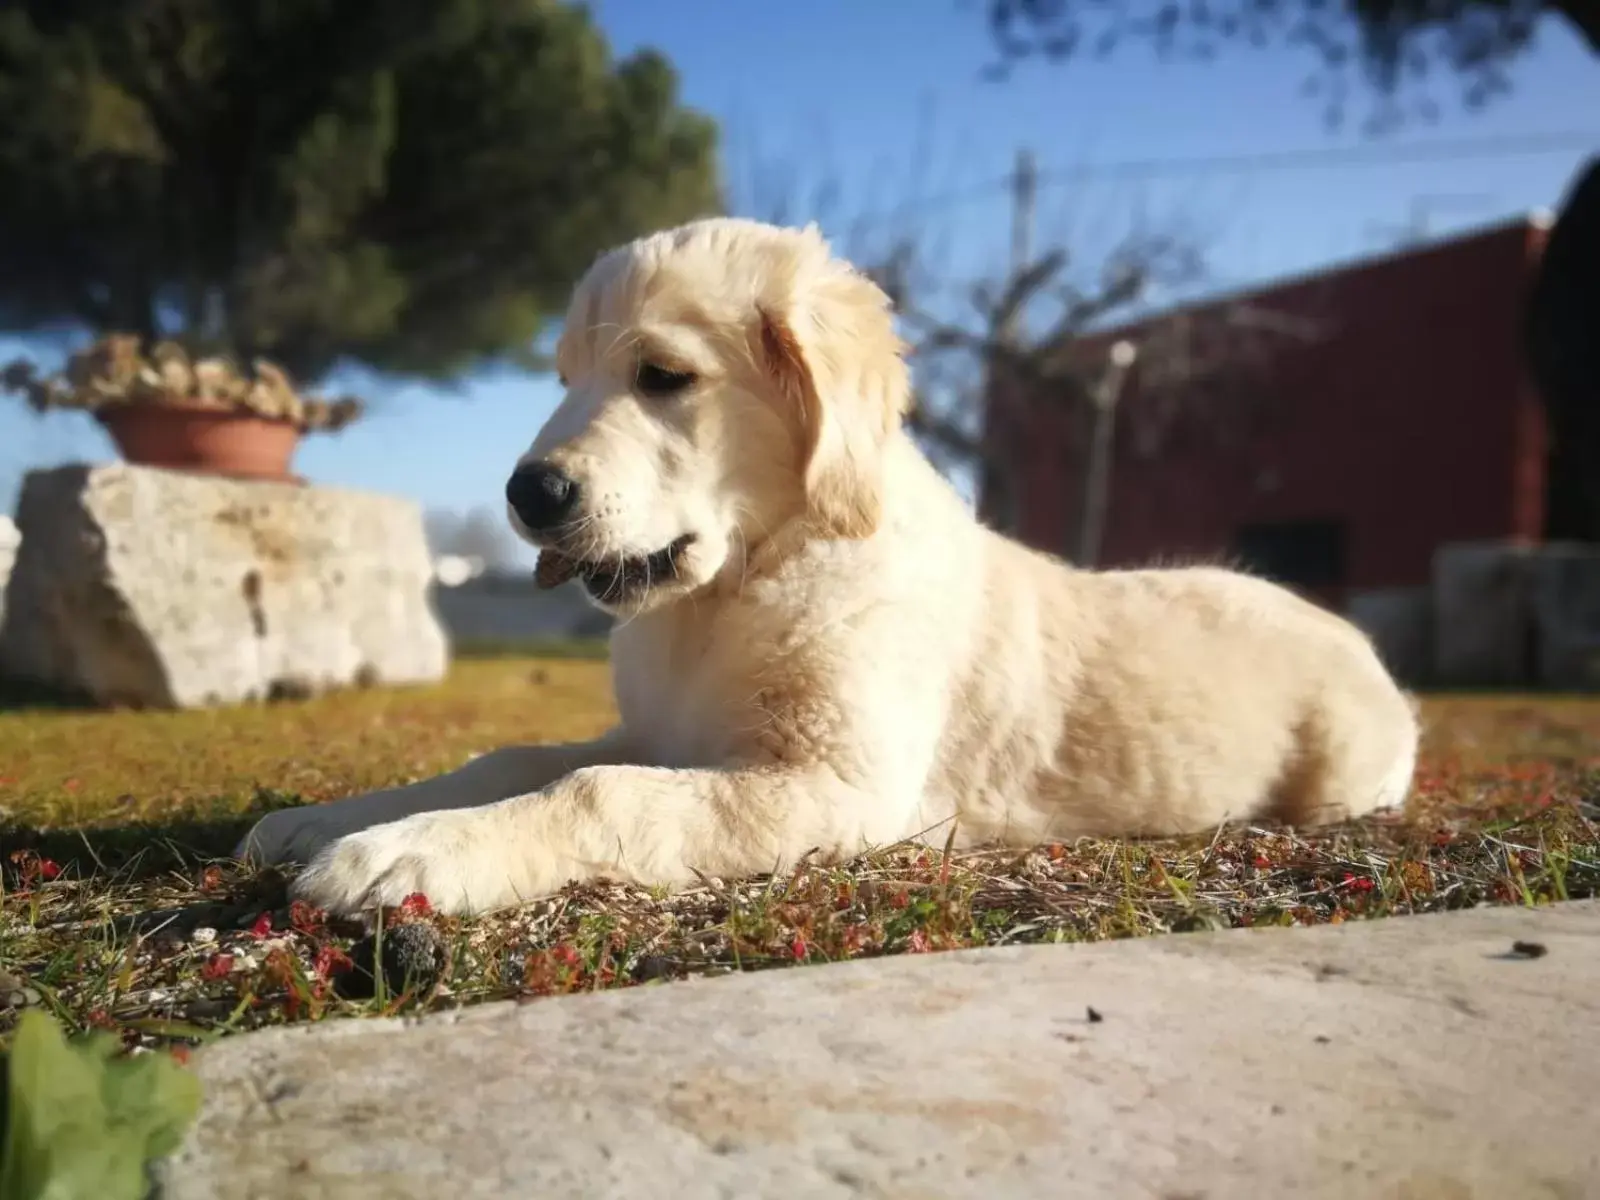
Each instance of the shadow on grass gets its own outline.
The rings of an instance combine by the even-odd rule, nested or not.
[[[138,936],[162,930],[185,935],[198,926],[231,927],[244,917],[286,904],[288,879],[279,869],[237,864],[230,856],[240,839],[263,814],[298,803],[297,798],[262,792],[248,809],[177,821],[132,823],[114,827],[75,829],[42,829],[18,825],[0,826],[0,847],[5,847],[0,872],[7,892],[26,891],[30,876],[36,877],[42,860],[53,864],[52,877],[81,880],[91,886],[84,896],[115,894],[135,909],[116,916],[99,915],[94,921],[118,936]],[[222,866],[227,884],[218,897],[207,895],[207,866]]]
[[[248,829],[266,813],[300,804],[299,797],[262,789],[246,809],[219,810],[215,816],[192,816],[173,821],[139,822],[83,828],[41,828],[16,824],[0,824],[0,842],[6,860],[0,866],[6,874],[8,887],[14,883],[12,857],[36,857],[54,862],[63,872],[84,878],[114,876],[126,883],[169,872],[190,872],[210,862],[230,859],[233,850]]]
[[[28,681],[12,679],[0,679],[0,712],[26,710],[60,710],[89,711],[99,707],[85,694],[66,692]]]

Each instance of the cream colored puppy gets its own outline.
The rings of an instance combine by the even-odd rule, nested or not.
[[[715,218],[644,238],[602,256],[576,288],[557,355],[567,394],[507,485],[514,524],[545,551],[545,576],[578,575],[597,601],[621,617],[611,644],[619,726],[591,744],[509,747],[415,786],[268,815],[240,848],[268,860],[309,860],[296,892],[328,910],[350,911],[424,892],[439,909],[463,913],[506,906],[600,874],[657,886],[771,871],[813,850],[829,861],[912,836],[943,844],[954,822],[957,845],[1192,833],[1234,818],[1318,823],[1400,803],[1408,792],[1417,740],[1415,712],[1356,628],[1267,582],[1214,568],[1104,572],[1077,571],[982,528],[901,428],[909,381],[884,294],[830,251],[816,233]]]

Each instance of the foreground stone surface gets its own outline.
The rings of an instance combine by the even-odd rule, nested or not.
[[[0,674],[117,705],[183,707],[310,693],[348,684],[422,682],[442,677],[448,662],[448,644],[428,601],[431,567],[417,506],[398,498],[313,487],[231,480],[118,464],[36,471],[25,480],[16,518],[22,539],[11,574],[0,641]]]
[[[197,1058],[209,1099],[185,1149],[165,1167],[168,1200],[268,1197],[1228,1197],[1245,1195],[1423,1200],[1600,1196],[1600,1145],[1593,1102],[1600,1015],[1600,905],[1585,901],[1542,911],[1484,910],[1315,929],[1190,934],[1101,945],[1003,949],[790,970],[513,1006],[499,1005],[414,1023],[349,1021],[225,1040]],[[1543,957],[1511,956],[1513,941],[1538,941]]]

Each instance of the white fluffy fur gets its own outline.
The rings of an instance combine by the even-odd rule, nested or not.
[[[580,527],[562,546],[586,557],[647,554],[694,533],[678,576],[621,610],[611,649],[620,725],[592,744],[506,748],[412,787],[268,815],[240,848],[262,859],[309,861],[297,893],[328,910],[349,911],[422,892],[447,912],[483,911],[549,893],[571,880],[605,874],[655,886],[769,871],[813,850],[834,861],[908,836],[963,845],[1200,832],[1229,819],[1276,818],[1307,825],[1401,803],[1409,788],[1417,738],[1416,713],[1355,627],[1269,583],[1217,568],[1102,572],[1077,571],[982,528],[899,427],[909,388],[884,295],[830,252],[818,232],[711,219],[642,239],[601,257],[575,291],[558,357],[569,393],[525,457],[559,462],[584,488]],[[700,383],[679,399],[641,398],[631,386],[640,359],[696,373]]]

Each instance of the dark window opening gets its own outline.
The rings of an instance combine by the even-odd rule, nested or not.
[[[1248,570],[1290,587],[1335,588],[1343,586],[1346,575],[1346,529],[1341,521],[1302,521],[1251,525],[1240,527],[1235,538],[1235,553]]]
[[[1003,466],[986,461],[981,469],[981,479],[979,491],[979,518],[992,529],[1008,535],[1016,532],[1020,508],[1016,482],[1012,474],[1018,469],[1014,462]]]

